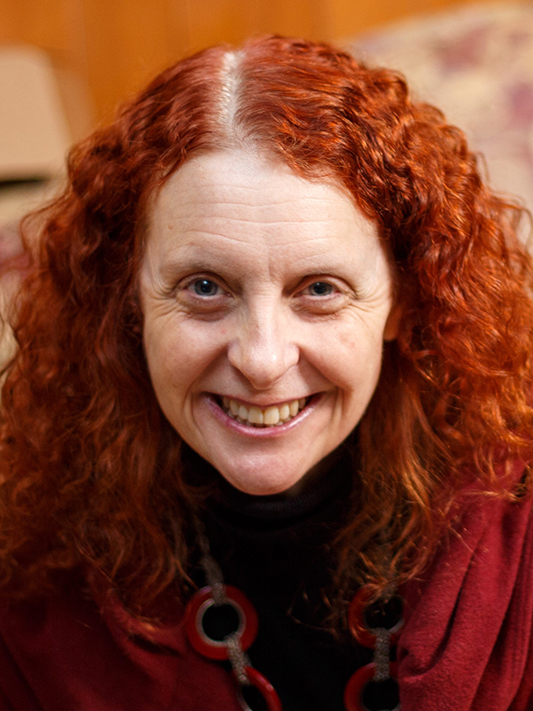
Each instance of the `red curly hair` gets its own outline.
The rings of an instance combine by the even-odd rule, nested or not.
[[[397,296],[404,309],[398,340],[386,345],[381,380],[358,429],[360,495],[337,542],[339,591],[369,579],[382,589],[391,578],[401,582],[420,572],[436,548],[453,500],[469,484],[493,495],[512,496],[504,462],[531,460],[533,316],[531,260],[516,234],[523,210],[487,190],[460,131],[447,124],[438,109],[412,100],[402,77],[392,71],[370,68],[328,45],[275,37],[248,41],[242,48],[214,47],[184,60],[164,72],[120,111],[115,121],[75,147],[69,158],[69,187],[45,212],[37,253],[18,300],[15,332],[19,350],[7,370],[3,392],[0,447],[0,586],[9,594],[25,596],[56,580],[59,573],[85,566],[100,571],[134,614],[142,614],[158,594],[177,581],[183,586],[193,539],[190,514],[199,503],[185,477],[181,440],[161,413],[150,383],[142,345],[142,321],[137,280],[150,201],[166,180],[192,155],[225,147],[253,145],[277,157],[305,178],[331,177],[348,189],[364,214],[376,222],[394,266]]]

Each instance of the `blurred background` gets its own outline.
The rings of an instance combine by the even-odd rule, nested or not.
[[[60,72],[74,72],[84,81],[89,91],[94,112],[93,121],[108,119],[117,103],[140,87],[160,69],[190,53],[219,42],[239,43],[249,35],[268,33],[303,36],[312,39],[338,40],[410,15],[457,5],[457,0],[0,0],[0,43],[25,43],[44,49]]]
[[[450,119],[464,128],[475,149],[487,155],[490,177],[496,189],[521,196],[524,202],[533,207],[533,2],[461,2],[457,0],[0,0],[0,226],[18,218],[61,172],[68,147],[98,125],[110,121],[117,105],[163,68],[190,53],[219,42],[238,43],[251,34],[276,33],[331,41],[345,46],[371,63],[386,64],[404,71],[418,95],[444,108]]]

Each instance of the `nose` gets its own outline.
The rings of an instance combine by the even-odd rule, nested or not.
[[[275,307],[264,304],[245,314],[241,314],[237,330],[228,346],[228,359],[232,366],[239,370],[256,390],[265,390],[277,383],[290,368],[299,362],[299,349],[294,339],[294,334],[287,319]]]

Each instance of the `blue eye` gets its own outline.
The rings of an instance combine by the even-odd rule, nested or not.
[[[192,285],[196,294],[202,296],[215,296],[218,292],[219,288],[217,284],[211,280],[205,279],[199,279],[194,281]]]
[[[311,295],[316,296],[325,296],[330,295],[333,291],[333,286],[326,282],[322,282],[318,281],[310,285],[309,288]]]

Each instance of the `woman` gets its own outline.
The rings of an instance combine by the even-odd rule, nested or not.
[[[248,42],[239,50],[215,47],[185,60],[158,76],[114,121],[72,151],[66,192],[45,211],[40,243],[17,304],[15,331],[20,349],[8,369],[3,390],[2,461],[0,710],[214,709],[391,709],[524,711],[533,705],[531,473],[531,399],[533,320],[531,261],[517,237],[522,210],[488,191],[461,134],[433,107],[411,101],[403,80],[388,70],[370,69],[326,45],[272,37]]]

